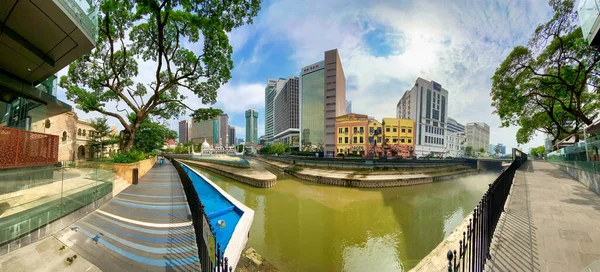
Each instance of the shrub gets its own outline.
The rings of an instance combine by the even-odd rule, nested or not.
[[[125,152],[114,154],[112,158],[114,163],[132,163],[140,161],[146,159],[146,155],[144,152],[135,150],[131,150],[130,152]]]
[[[75,162],[71,162],[67,165],[71,168],[75,168],[76,167],[76,163]]]

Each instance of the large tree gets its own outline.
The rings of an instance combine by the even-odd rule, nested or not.
[[[591,124],[599,107],[597,94],[598,74],[600,66],[600,49],[588,46],[579,28],[573,0],[552,0],[548,1],[554,12],[553,18],[537,27],[527,46],[516,46],[513,50],[497,69],[492,79],[492,106],[496,108],[494,112],[500,116],[503,127],[514,125],[522,127],[516,139],[520,143],[527,143],[535,131],[542,131],[553,135],[556,139],[573,134],[577,135],[581,125]]]
[[[216,116],[217,112],[213,109],[196,109],[186,103],[186,96],[181,93],[181,89],[187,89],[200,98],[203,104],[212,104],[216,103],[217,89],[230,79],[233,66],[232,51],[227,34],[233,29],[247,23],[251,23],[260,8],[260,0],[136,0],[101,0],[99,6],[97,45],[95,49],[70,65],[68,75],[61,78],[60,85],[67,90],[67,98],[74,102],[85,112],[96,111],[117,119],[123,127],[128,140],[124,141],[122,150],[128,151],[133,145],[141,124],[149,116],[155,116],[167,119],[177,117],[187,109],[192,111],[192,118],[205,120]],[[151,78],[137,79],[141,70],[152,66]],[[135,120],[128,120],[120,111],[135,114]],[[108,103],[117,104],[117,111],[107,107]]]
[[[177,132],[171,130],[164,124],[157,122],[152,121],[149,117],[146,117],[139,126],[139,130],[135,137],[133,147],[137,150],[146,152],[150,152],[161,149],[164,145],[167,139],[173,139],[177,138]],[[129,114],[129,120],[132,121],[136,119],[135,114]]]

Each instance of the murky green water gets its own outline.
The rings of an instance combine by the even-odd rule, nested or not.
[[[249,245],[281,271],[407,271],[413,267],[448,235],[476,205],[487,187],[498,175],[483,174],[417,186],[374,189],[363,189],[326,186],[302,181],[269,168],[278,175],[278,182],[273,188],[255,188],[213,173],[197,169],[234,197],[255,211],[254,221],[250,232]]]

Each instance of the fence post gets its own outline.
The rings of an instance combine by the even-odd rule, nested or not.
[[[453,270],[453,263],[452,265],[453,255],[452,250],[450,250],[447,252],[448,266],[447,264],[448,270],[448,272],[452,272]]]

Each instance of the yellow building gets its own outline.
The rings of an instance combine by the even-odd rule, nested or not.
[[[414,120],[395,118],[383,118],[383,123],[385,128],[384,133],[387,144],[396,145],[398,144],[403,145],[414,145],[415,124]]]
[[[336,150],[335,155],[340,154],[349,155],[347,154],[365,155],[368,150],[368,116],[360,114],[352,113],[336,117],[335,129],[336,133]]]
[[[376,140],[377,146],[381,146],[382,140],[382,126],[381,122],[378,121],[374,119],[370,121],[368,125],[369,127],[369,142],[370,146],[373,146]]]

